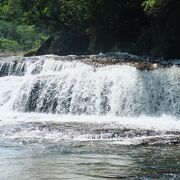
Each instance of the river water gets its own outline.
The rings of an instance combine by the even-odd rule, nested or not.
[[[45,148],[36,147],[32,149],[19,147],[7,147],[0,148],[1,157],[0,158],[0,167],[1,179],[127,179],[159,179],[157,178],[166,179],[179,179],[180,175],[180,166],[179,162],[180,158],[179,146],[125,146],[97,141],[85,142],[65,141],[56,145],[52,144]]]
[[[27,58],[15,57],[3,58],[0,62],[0,179],[113,179],[180,179],[180,95],[180,69],[176,66],[161,68],[151,71],[145,70],[141,71],[129,65],[110,65],[98,67],[84,63],[75,56],[58,57],[50,55],[51,56],[44,56]]]

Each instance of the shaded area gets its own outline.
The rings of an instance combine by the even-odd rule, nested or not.
[[[78,1],[70,0],[59,1],[25,0],[2,0],[0,7],[0,50],[7,50],[12,51],[16,49],[23,50],[33,49],[31,53],[26,53],[26,56],[37,55],[42,55],[52,53],[57,55],[80,54],[91,54],[103,52],[118,51],[147,55],[157,57],[180,58],[180,52],[179,48],[180,38],[180,5],[179,1],[169,0],[141,0],[137,1],[129,0],[124,1],[116,0],[76,0]],[[42,44],[40,48],[38,47]]]

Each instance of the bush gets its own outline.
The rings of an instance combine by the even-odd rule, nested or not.
[[[3,51],[15,51],[20,50],[20,46],[18,42],[14,40],[4,39],[6,38],[0,38],[0,50]]]
[[[13,23],[2,20],[0,20],[0,38],[13,39],[17,39],[17,33],[15,29],[16,29],[16,27]]]
[[[16,31],[18,36],[18,41],[21,45],[22,46],[22,50],[28,50],[36,48],[36,47],[40,46],[41,43],[46,39],[45,35],[42,34],[38,32],[37,31],[33,26],[21,25],[16,27]]]
[[[46,39],[46,36],[44,34],[37,31],[34,26],[26,25],[18,25],[12,22],[9,22],[4,20],[0,20],[0,50],[3,51],[20,51],[18,50],[26,51],[39,47],[42,42]]]

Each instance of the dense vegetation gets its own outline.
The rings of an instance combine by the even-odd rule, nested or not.
[[[42,42],[46,39],[46,36],[41,32],[32,24],[27,24],[23,19],[23,11],[21,5],[20,7],[20,2],[12,0],[10,1],[1,1],[0,8],[0,51],[25,51],[39,47]]]
[[[119,49],[124,51],[128,51],[132,53],[156,56],[173,57],[180,57],[180,49],[178,45],[180,42],[180,1],[170,0],[50,0],[1,0],[0,11],[1,20],[0,25],[0,48],[6,48],[11,50],[14,47],[25,50],[37,47],[45,38],[42,33],[37,33],[37,29],[47,33],[48,31],[51,36],[43,47],[51,46],[51,51],[46,51],[51,53],[61,54],[62,51],[53,51],[53,49],[57,49],[63,45],[62,43],[58,47],[57,42],[71,42],[72,45],[75,42],[68,39],[64,40],[61,36],[66,36],[68,37],[77,36],[76,41],[79,37],[88,36],[88,46],[83,39],[84,47],[87,45],[87,53],[102,51],[108,51],[111,49]],[[63,44],[68,47],[71,45]],[[4,28],[3,26],[8,26],[8,28]],[[7,29],[4,33],[3,29]]]

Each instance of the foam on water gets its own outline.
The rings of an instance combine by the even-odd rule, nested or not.
[[[43,139],[48,141],[57,143],[62,140],[90,141],[98,140],[109,141],[114,144],[121,144],[125,145],[134,144],[139,144],[150,141],[154,138],[162,143],[162,141],[167,143],[178,140],[180,131],[180,124],[177,118],[169,116],[153,117],[148,117],[144,116],[140,117],[125,117],[103,116],[89,116],[81,115],[83,116],[61,115],[63,116],[48,114],[30,113],[10,112],[0,111],[0,134],[1,140],[5,138],[23,141],[31,141],[36,139],[36,141],[41,142]]]
[[[63,115],[39,113],[24,113],[11,111],[7,111],[3,110],[4,111],[0,111],[0,125],[4,125],[15,124],[25,122],[27,123],[32,122],[42,122],[67,123],[71,122],[86,123],[90,123],[101,124],[106,123],[115,127],[118,125],[123,125],[124,127],[131,128],[136,128],[153,130],[170,131],[180,131],[180,125],[179,118],[174,116],[171,116],[163,115],[159,117],[151,117],[147,116],[135,117],[126,117],[104,116],[99,116],[73,115],[75,116],[69,115]]]

